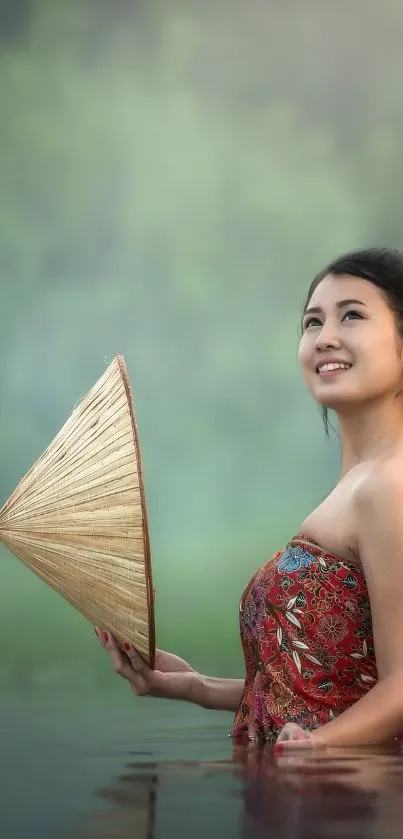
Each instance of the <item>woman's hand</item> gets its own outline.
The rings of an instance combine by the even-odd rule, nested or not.
[[[282,753],[286,751],[292,750],[324,748],[325,744],[322,740],[320,736],[316,731],[312,732],[304,729],[296,724],[292,723],[287,723],[282,729],[278,737],[274,746],[275,753]]]
[[[125,654],[121,651],[113,637],[96,626],[95,631],[102,646],[109,654],[113,670],[128,681],[133,692],[138,696],[149,696],[157,698],[166,698],[199,703],[198,694],[201,689],[201,677],[187,662],[175,655],[160,650],[156,650],[155,667],[153,671],[136,650],[130,644],[125,644]]]

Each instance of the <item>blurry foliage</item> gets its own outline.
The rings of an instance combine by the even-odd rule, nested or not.
[[[279,3],[208,0],[204,3],[120,0],[42,0],[23,2],[0,3],[0,340],[1,358],[0,429],[2,450],[1,493],[4,500],[117,350],[126,356],[133,387],[143,453],[158,600],[158,641],[221,667],[239,661],[236,602],[249,575],[285,537],[289,537],[337,477],[338,444],[325,442],[317,410],[302,387],[296,359],[300,311],[311,277],[329,258],[350,247],[377,242],[402,246],[403,119],[400,88],[403,13],[398,2]],[[60,600],[6,558],[0,576],[11,592],[4,627],[12,622],[13,595],[23,585],[25,631],[29,633],[29,615],[38,623],[37,650],[30,658],[32,668],[58,654],[47,633]],[[64,660],[79,649],[67,636],[61,644]],[[60,613],[81,632],[82,623],[60,604]],[[22,634],[13,634],[22,656]]]

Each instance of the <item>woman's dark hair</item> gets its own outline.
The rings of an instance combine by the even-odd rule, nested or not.
[[[313,280],[309,289],[303,310],[304,315],[312,295],[319,284],[329,274],[334,276],[347,275],[357,277],[369,281],[382,292],[388,305],[395,316],[397,331],[403,340],[403,253],[394,249],[375,247],[350,252],[330,262]],[[322,408],[321,410],[327,436],[329,436],[329,421],[327,408]]]

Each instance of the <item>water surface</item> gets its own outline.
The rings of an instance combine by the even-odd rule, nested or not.
[[[335,751],[329,754],[274,757],[269,748],[235,745],[228,736],[231,715],[212,714],[180,704],[133,699],[133,703],[101,703],[95,697],[53,696],[6,696],[0,700],[1,737],[0,834],[5,839],[87,839],[111,837],[115,839],[177,839],[181,835],[207,839],[213,836],[256,839],[267,836],[295,839],[326,837],[394,839],[403,835],[403,758],[397,751]]]

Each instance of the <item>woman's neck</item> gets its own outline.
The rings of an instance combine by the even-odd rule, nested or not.
[[[397,445],[403,441],[403,401],[395,399],[391,402],[375,402],[346,412],[341,411],[338,415],[342,453],[341,477],[345,476],[352,468],[362,462],[378,458],[395,450]]]

